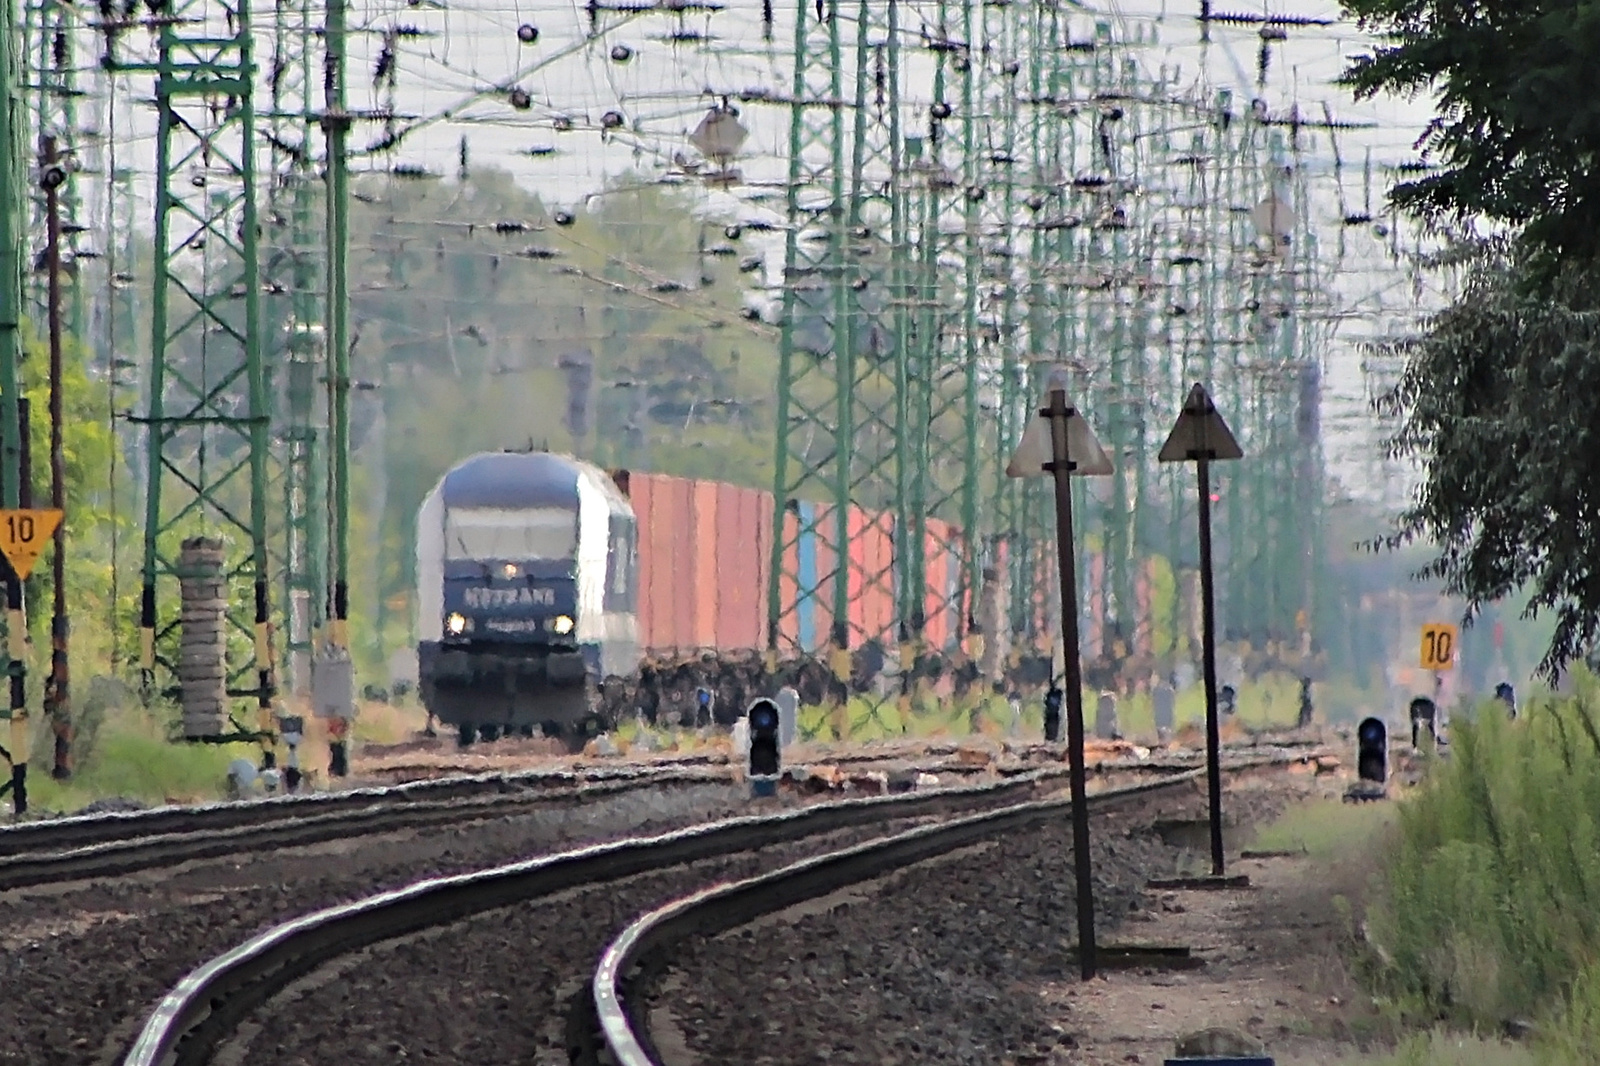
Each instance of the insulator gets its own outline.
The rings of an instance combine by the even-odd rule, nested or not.
[[[553,128],[558,132],[567,132],[572,130],[574,125],[573,120],[566,115],[556,116],[553,120]]]
[[[519,87],[511,90],[509,94],[509,101],[514,108],[518,110],[526,110],[531,107],[532,101],[530,94],[525,90]]]
[[[938,120],[944,120],[950,118],[952,114],[952,109],[950,105],[943,101],[938,101],[933,104],[931,108],[932,117]]]
[[[575,221],[575,217],[572,213],[565,211],[556,211],[552,217],[554,222],[559,226],[571,226]]]
[[[738,225],[730,225],[724,228],[725,237],[730,240],[738,240],[742,235],[742,227]]]
[[[519,41],[525,44],[532,44],[537,42],[540,34],[538,28],[532,24],[528,23],[524,23],[518,27],[517,34]]]
[[[610,52],[610,58],[614,61],[620,63],[624,63],[631,59],[634,53],[630,47],[620,43],[613,46]]]
[[[612,110],[604,113],[601,121],[602,127],[609,130],[619,128],[624,125],[625,121],[624,116],[618,111]]]

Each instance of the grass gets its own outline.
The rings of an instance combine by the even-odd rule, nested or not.
[[[1387,838],[1398,818],[1393,805],[1372,803],[1350,804],[1331,799],[1319,799],[1291,807],[1276,820],[1260,827],[1250,848],[1264,851],[1303,851],[1317,861],[1336,860],[1370,850],[1374,841]]]
[[[94,800],[115,797],[134,799],[153,806],[168,802],[197,802],[221,798],[225,792],[228,763],[239,757],[256,762],[260,750],[252,745],[181,745],[168,741],[165,726],[148,713],[138,709],[120,711],[106,718],[87,757],[80,762],[71,781],[57,782],[48,775],[48,761],[34,761],[29,778],[30,807],[62,813],[76,811]]]
[[[1367,917],[1368,945],[1361,961],[1377,999],[1389,1017],[1420,1029],[1388,1056],[1353,1060],[1347,1066],[1525,1066],[1572,1066],[1596,1061],[1600,1038],[1600,915],[1591,902],[1600,897],[1600,717],[1600,682],[1576,670],[1574,696],[1531,699],[1521,719],[1513,723],[1491,703],[1455,720],[1450,759],[1433,765],[1426,785],[1398,806],[1385,862]],[[1532,1025],[1533,1039],[1509,1044],[1498,1037],[1512,1021]]]
[[[1378,1056],[1347,1059],[1339,1066],[1579,1066],[1580,1061],[1587,1066],[1593,1059],[1553,1059],[1530,1047],[1475,1035],[1454,1033],[1441,1029],[1415,1035],[1403,1042],[1394,1052]]]

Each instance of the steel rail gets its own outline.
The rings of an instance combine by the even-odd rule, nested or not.
[[[605,843],[476,872],[432,879],[301,917],[268,930],[191,972],[156,1006],[123,1061],[123,1066],[200,1066],[249,1012],[299,977],[334,957],[429,927],[451,923],[480,912],[582,886],[602,884],[638,874],[881,821],[886,818],[936,815],[989,802],[1009,802],[1041,785],[1042,774],[969,788],[947,789],[841,801],[767,816],[736,818],[659,835]]]
[[[705,761],[692,759],[639,766],[462,774],[394,785],[189,806],[166,806],[142,811],[101,813],[35,821],[0,827],[0,857],[38,850],[78,847],[133,837],[239,827],[277,819],[366,808],[376,804],[407,804],[425,800],[456,799],[541,788],[553,791],[609,781],[632,781],[699,772],[708,780],[728,780],[726,770],[688,769]]]
[[[0,857],[0,891],[60,882],[113,876],[253,850],[301,846],[344,838],[354,833],[384,833],[442,825],[453,825],[523,814],[529,809],[573,806],[616,795],[644,790],[730,783],[726,775],[680,772],[558,788],[535,789],[502,788],[476,797],[414,800],[406,804],[378,803],[359,808],[310,813],[300,817],[280,816],[258,823],[116,839],[61,852],[29,853]]]
[[[665,905],[634,920],[603,952],[591,982],[593,1021],[616,1066],[661,1066],[639,998],[627,995],[667,963],[671,952],[688,937],[711,937],[765,915],[881,875],[1026,826],[1071,809],[1071,799],[1057,798],[1035,801],[904,832],[799,861],[771,873],[705,889]],[[1204,768],[1089,795],[1087,802],[1095,810],[1201,781]],[[1277,760],[1229,767],[1232,771],[1281,763]]]

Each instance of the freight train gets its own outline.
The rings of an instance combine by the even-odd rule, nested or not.
[[[848,546],[839,552],[833,542],[839,518],[827,505],[796,501],[785,507],[777,642],[781,663],[767,663],[774,510],[771,493],[724,483],[654,474],[604,471],[568,456],[511,452],[476,454],[448,471],[420,507],[417,530],[419,688],[427,709],[466,743],[511,732],[562,737],[574,750],[627,714],[690,724],[706,718],[704,690],[711,694],[710,718],[726,726],[750,699],[792,683],[813,703],[841,685],[859,693],[881,683],[886,666],[897,659],[899,613],[906,603],[922,608],[921,657],[913,670],[926,678],[948,677],[961,689],[977,681],[976,666],[960,659],[960,634],[972,600],[960,581],[962,549],[960,529],[930,517],[924,521],[921,595],[902,598],[892,573],[897,545],[892,517],[851,506],[844,518]],[[835,678],[828,650],[842,628],[853,654],[849,680]],[[834,619],[833,583],[848,581],[848,615]]]

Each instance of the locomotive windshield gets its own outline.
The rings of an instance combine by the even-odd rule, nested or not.
[[[577,515],[575,511],[556,508],[542,508],[529,510],[452,509],[447,512],[445,525],[446,557],[450,560],[560,560],[574,558],[577,545]]]

